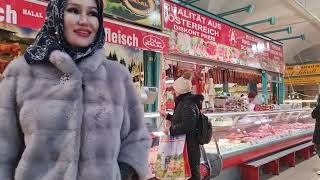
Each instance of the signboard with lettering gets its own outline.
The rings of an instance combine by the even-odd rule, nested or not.
[[[105,28],[106,32],[106,42],[137,48],[159,52],[166,52],[168,49],[168,37],[160,33],[153,31],[149,31],[144,28],[142,28],[111,20],[106,19],[104,23]],[[22,0],[19,0],[19,2],[10,0],[4,0],[0,2],[0,23],[29,28],[34,29],[40,29],[42,26],[45,19],[46,12],[46,8],[45,3],[38,4]]]
[[[143,25],[148,26],[155,28],[160,29],[162,28],[161,11],[161,0],[104,0],[105,4],[105,7],[104,12],[109,15],[111,15],[117,18]]]
[[[287,84],[291,84],[295,85],[300,84],[313,84],[320,83],[320,63],[312,63],[312,64],[292,65],[286,66],[285,77],[284,81],[286,85]]]
[[[288,85],[292,84],[293,85],[298,85],[311,84],[315,84],[320,83],[320,76],[301,76],[299,77],[289,78],[285,78],[284,81],[285,84]]]
[[[313,75],[319,75],[320,77],[320,63],[315,63],[311,64],[307,64],[297,65],[292,65],[286,66],[286,70],[285,74],[286,78],[288,76],[293,77],[291,76],[296,76]]]
[[[168,45],[169,37],[156,33],[145,31],[144,29],[137,27],[133,27],[127,24],[116,22],[118,21],[106,20],[105,19],[104,28],[105,26],[106,38],[106,42],[126,46],[159,52],[167,52],[168,50]]]
[[[42,26],[44,18],[46,15],[46,7],[42,4],[33,3],[23,0],[1,0],[0,3],[0,23],[4,23],[24,27],[35,29],[40,29]]]
[[[210,60],[242,65],[255,68],[262,69],[279,73],[284,73],[285,67],[283,55],[283,47],[275,44],[271,42],[255,36],[236,28],[204,15],[198,13],[192,10],[188,9],[170,1],[164,1],[164,27],[171,36],[169,47],[170,53],[175,53],[206,58]]]

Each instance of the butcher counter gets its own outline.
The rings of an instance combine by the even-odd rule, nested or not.
[[[289,110],[266,111],[256,112],[231,112],[206,114],[213,125],[213,137],[211,143],[204,145],[204,148],[209,162],[211,162],[212,171],[217,171],[216,158],[217,154],[220,154],[222,158],[222,166],[223,170],[219,176],[211,179],[218,180],[240,180],[240,166],[244,163],[260,157],[263,157],[287,148],[307,142],[312,140],[315,122],[311,116],[312,109],[291,109]],[[159,117],[159,113],[145,113],[145,122],[150,132],[161,131],[163,122]]]

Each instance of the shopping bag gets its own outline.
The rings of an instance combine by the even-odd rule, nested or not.
[[[165,135],[160,137],[158,152],[156,162],[155,172],[155,176],[159,179],[164,180],[185,180],[190,178],[191,177],[191,173],[188,156],[187,154],[186,143],[186,137],[185,135],[177,136],[171,136]]]
[[[151,180],[155,178],[155,173],[157,157],[159,146],[160,136],[165,134],[161,133],[150,133],[150,136],[152,140],[152,145],[149,152],[149,161],[148,159],[149,172],[146,179]]]

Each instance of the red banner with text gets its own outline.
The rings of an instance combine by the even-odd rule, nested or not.
[[[169,37],[160,34],[147,31],[146,31],[139,27],[129,27],[132,25],[125,24],[110,20],[105,20],[104,26],[105,28],[106,38],[106,42],[126,46],[159,52],[168,52]]]
[[[152,51],[161,52],[166,52],[168,49],[168,44],[169,38],[156,32],[148,31],[139,27],[127,25],[123,23],[118,23],[111,21],[104,21],[104,25],[106,32],[106,42],[148,50]],[[11,25],[34,29],[40,29],[42,26],[45,19],[46,13],[46,4],[42,2],[36,3],[23,0],[2,0],[0,3],[0,23],[3,23]]]
[[[164,1],[164,27],[170,34],[171,38],[169,47],[171,53],[175,53],[201,57],[207,58],[211,60],[221,61],[227,63],[238,64],[255,68],[267,70],[280,73],[284,73],[284,68],[283,47],[253,35],[214,19],[179,5],[170,1]]]
[[[1,1],[0,2],[0,23],[4,23],[24,27],[35,29],[40,29],[42,26],[44,19],[46,15],[46,7],[43,2],[35,3],[30,2],[23,0],[3,0]]]

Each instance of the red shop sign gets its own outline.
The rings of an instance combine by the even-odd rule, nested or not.
[[[0,3],[0,23],[4,23],[9,24],[35,29],[39,29],[41,28],[44,21],[44,19],[46,15],[46,6],[45,6],[41,4],[33,3],[23,0],[1,0]]]
[[[110,20],[106,20],[104,24],[106,32],[106,42],[143,49],[160,52],[166,52],[168,49],[168,37],[158,33],[149,32],[142,28],[137,27],[118,23],[114,22]],[[46,13],[46,3],[36,3],[23,0],[4,0],[0,2],[0,23],[8,24],[34,29],[40,29],[42,26],[45,19]]]
[[[278,72],[284,73],[284,68],[283,47],[246,32],[204,15],[198,13],[194,11],[179,5],[170,1],[164,1],[164,26],[166,30],[168,30],[174,43],[170,45],[170,53],[180,53],[193,56],[200,56],[212,60],[221,61],[229,63],[245,65],[246,66]]]
[[[139,27],[132,26],[128,24],[121,23],[116,21],[109,20],[105,20],[104,24],[106,36],[106,42],[126,46],[148,50],[159,52],[167,52],[168,48],[168,45],[169,37],[163,35],[159,33],[150,32],[143,29]]]

